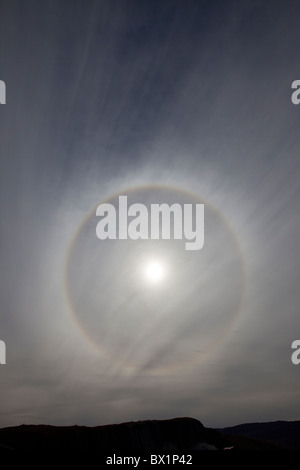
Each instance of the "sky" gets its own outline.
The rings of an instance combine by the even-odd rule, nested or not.
[[[0,427],[24,424],[81,425],[93,426],[120,422],[190,416],[210,427],[225,427],[250,421],[300,420],[300,367],[291,362],[291,342],[300,339],[299,251],[300,209],[300,107],[292,103],[292,81],[300,80],[299,57],[299,1],[228,0],[224,1],[76,0],[0,0],[0,78],[6,84],[6,104],[0,105],[0,246],[1,250],[0,315],[0,338],[6,344],[6,364],[0,364]],[[130,204],[141,203],[150,209],[153,203],[204,204],[204,245],[201,250],[187,251],[182,240],[98,240],[96,208],[103,202],[117,205],[118,195],[127,195]],[[162,279],[152,280],[146,272],[154,261],[163,271]]]

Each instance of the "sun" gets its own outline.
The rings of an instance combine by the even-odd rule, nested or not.
[[[153,282],[158,282],[162,280],[164,276],[164,269],[162,264],[158,262],[151,262],[153,263],[149,263],[146,269],[146,275],[149,280]]]

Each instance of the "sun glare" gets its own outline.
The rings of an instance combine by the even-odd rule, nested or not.
[[[160,263],[154,262],[156,263],[151,263],[147,266],[146,273],[148,279],[154,282],[158,282],[159,281],[163,278],[164,274],[164,270],[162,265]]]

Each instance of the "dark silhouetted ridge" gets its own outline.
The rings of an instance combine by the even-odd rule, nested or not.
[[[221,429],[218,430],[232,442],[237,439],[242,438],[247,438],[248,440],[257,440],[272,444],[272,445],[291,450],[300,450],[300,421],[273,421],[275,422],[252,423],[248,423]],[[234,436],[233,439],[228,436]]]
[[[192,418],[176,418],[168,420],[151,420],[93,427],[75,426],[25,425],[0,429],[0,450],[8,449],[23,450],[65,450],[80,451],[95,450],[108,452],[166,450],[172,451],[178,450],[223,449],[227,441],[216,430],[205,428],[200,421]]]

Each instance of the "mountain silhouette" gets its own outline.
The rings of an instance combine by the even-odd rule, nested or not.
[[[300,422],[287,422],[259,423],[247,424],[220,429],[205,428],[199,420],[187,417],[181,417],[167,420],[150,420],[107,425],[93,427],[79,426],[24,425],[0,429],[0,453],[20,451],[30,451],[57,452],[65,451],[74,453],[83,451],[112,452],[135,452],[162,451],[166,452],[212,450],[267,450],[300,449]]]
[[[300,450],[300,421],[275,421],[273,422],[249,423],[218,429],[219,432],[233,443],[237,438],[245,438],[253,440],[263,441],[290,450]]]

